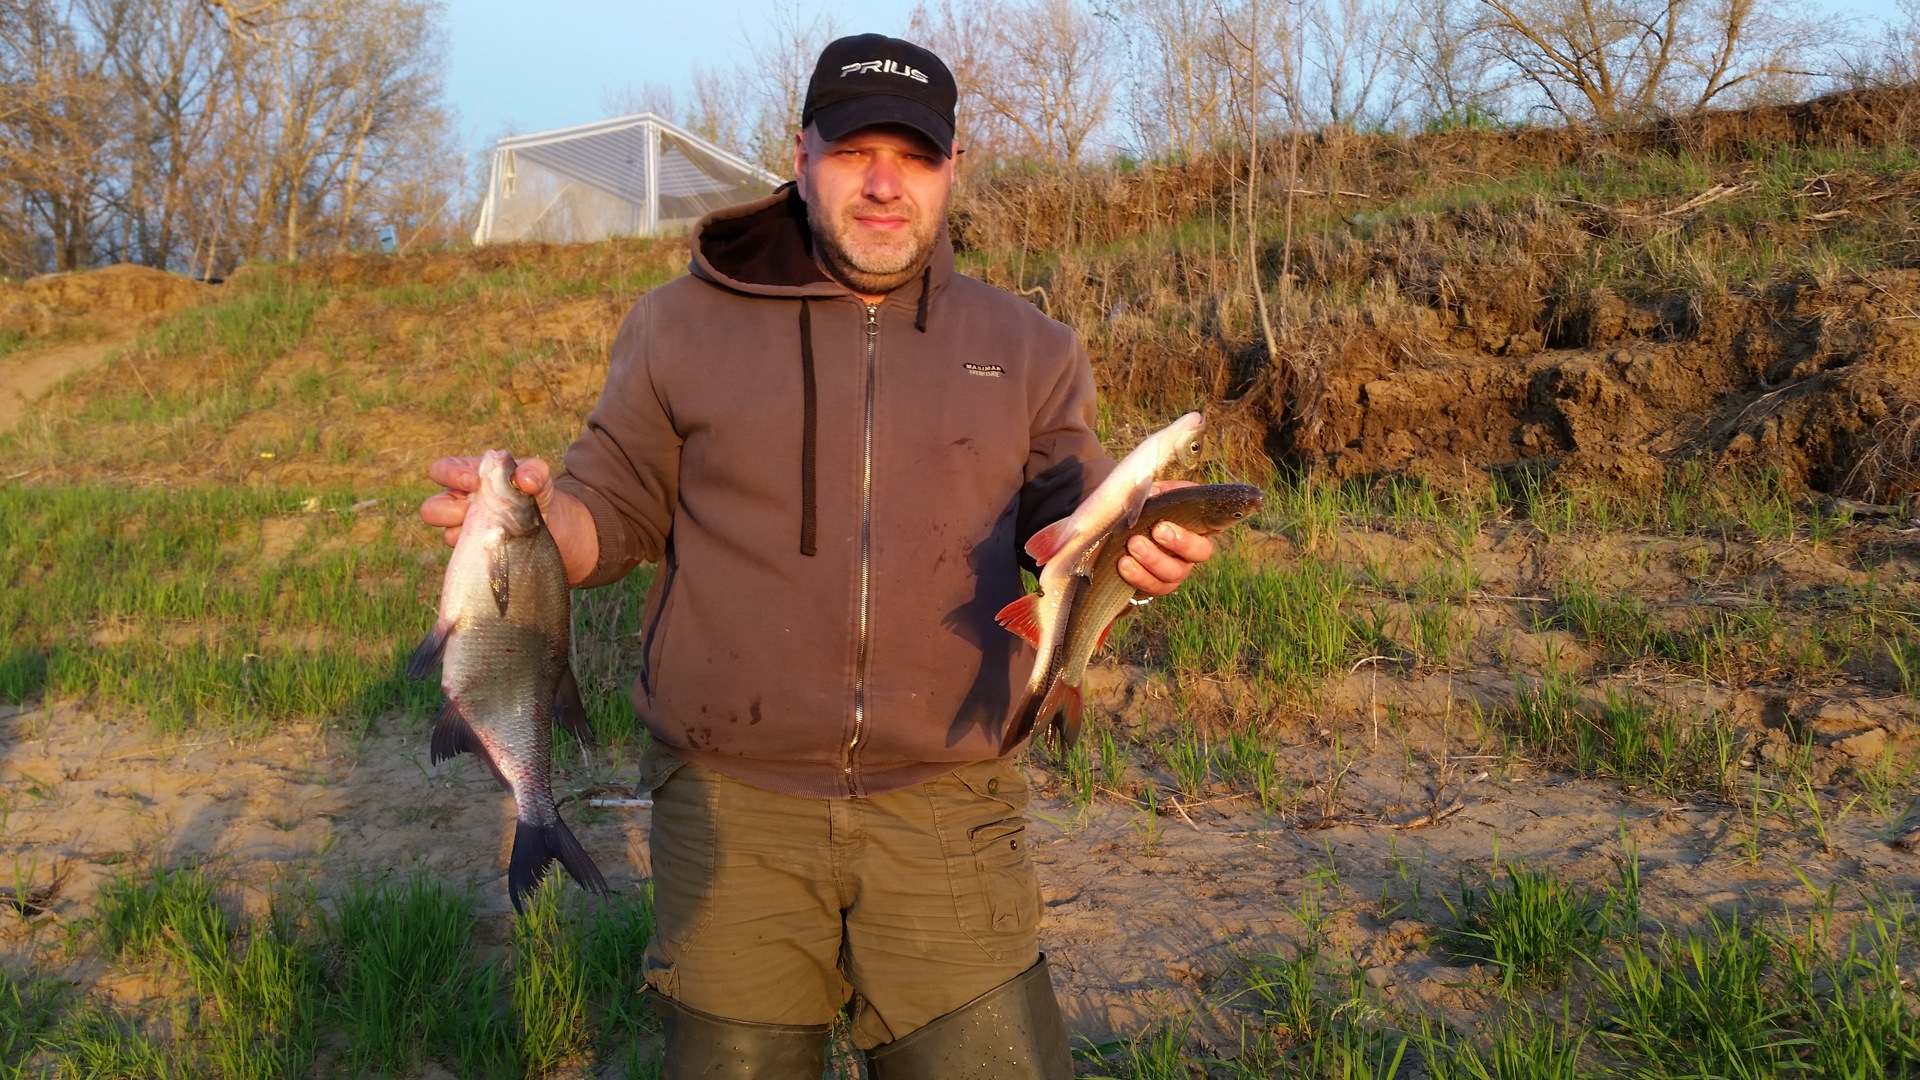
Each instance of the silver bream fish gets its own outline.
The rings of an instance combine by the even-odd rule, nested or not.
[[[1077,740],[1081,725],[1083,683],[1088,662],[1126,610],[1136,591],[1119,576],[1117,564],[1133,536],[1148,535],[1159,522],[1169,521],[1192,533],[1210,536],[1244,520],[1263,506],[1262,490],[1246,484],[1215,484],[1175,488],[1149,498],[1131,527],[1123,522],[1098,540],[1088,572],[1064,578],[1058,602],[1060,628],[1050,652],[1041,644],[1046,638],[1038,621],[1042,595],[1036,591],[1001,612],[1001,624],[1044,651],[1036,661],[1033,696],[1020,716],[1020,726],[1010,733],[1009,749],[1032,728],[1059,713],[1059,749],[1069,749]]]
[[[431,734],[430,758],[433,764],[468,751],[485,761],[516,802],[516,824],[507,877],[510,897],[517,911],[556,859],[583,888],[606,893],[603,876],[557,813],[550,780],[552,728],[556,721],[586,743],[591,733],[570,662],[570,594],[562,559],[533,498],[512,484],[516,461],[507,451],[491,450],[480,459],[480,488],[474,493],[444,578],[438,621],[410,658],[408,676],[423,679],[439,661],[446,700]]]

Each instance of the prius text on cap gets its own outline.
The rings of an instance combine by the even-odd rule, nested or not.
[[[926,84],[929,80],[924,73],[910,66],[900,64],[892,59],[852,63],[843,66],[840,73],[842,77],[853,74],[880,73],[898,74]]]

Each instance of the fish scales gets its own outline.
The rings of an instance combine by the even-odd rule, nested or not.
[[[1007,605],[995,616],[1000,623],[1034,643],[1038,653],[1025,698],[1004,732],[1001,753],[1009,753],[1032,729],[1038,714],[1053,712],[1060,704],[1055,696],[1063,686],[1056,677],[1065,626],[1063,601],[1089,567],[1100,539],[1119,524],[1135,525],[1158,473],[1173,460],[1189,467],[1198,461],[1205,422],[1201,413],[1189,412],[1140,442],[1068,516],[1038,531],[1023,548],[1041,567],[1037,590]]]
[[[1118,562],[1134,536],[1148,536],[1161,522],[1169,522],[1198,535],[1215,534],[1249,517],[1263,505],[1264,495],[1258,487],[1242,484],[1216,484],[1174,488],[1148,499],[1134,525],[1119,525],[1099,540],[1087,573],[1066,580],[1060,603],[1064,615],[1057,646],[1045,660],[1041,705],[1030,718],[1022,717],[1028,730],[1058,713],[1061,717],[1058,728],[1061,750],[1077,741],[1080,725],[1080,691],[1088,663],[1118,619],[1128,611],[1136,592],[1118,573]]]
[[[517,910],[556,859],[581,886],[604,893],[605,880],[559,815],[551,787],[552,727],[557,721],[585,742],[591,736],[570,664],[570,594],[563,562],[533,499],[512,485],[515,461],[503,451],[489,451],[480,462],[481,487],[474,494],[443,583],[439,619],[408,665],[410,677],[424,677],[438,660],[447,701],[432,730],[430,759],[435,763],[468,751],[481,758],[515,799],[516,826],[508,870],[509,895]]]

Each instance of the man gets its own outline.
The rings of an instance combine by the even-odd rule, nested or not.
[[[667,1022],[666,1076],[818,1078],[829,1022],[849,1001],[853,1034],[877,1077],[1070,1077],[1067,1037],[1036,940],[1039,895],[1025,840],[1026,781],[998,747],[1032,656],[993,616],[1020,593],[1018,553],[1027,536],[1069,512],[1113,466],[1095,440],[1092,372],[1076,336],[1017,297],[956,273],[944,222],[954,170],[954,80],[938,57],[905,41],[865,34],[827,45],[812,77],[794,152],[795,183],[761,201],[712,213],[695,228],[691,274],[645,294],[617,334],[605,391],[555,481],[542,461],[526,461],[514,479],[538,498],[576,586],[606,585],[645,560],[661,563],[644,613],[644,662],[633,699],[654,740],[641,769],[655,796],[651,841],[658,926],[644,973]],[[1207,538],[1172,530],[1132,546],[1120,573],[1145,596],[1166,595],[1212,550]],[[455,538],[475,477],[470,459],[447,458],[429,471],[448,490],[423,504],[422,517]]]

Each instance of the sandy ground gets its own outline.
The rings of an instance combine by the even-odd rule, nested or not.
[[[20,351],[0,358],[0,432],[8,431],[29,414],[35,402],[69,376],[89,369],[104,361],[111,353],[132,342],[132,334],[126,333],[99,340],[80,341]]]
[[[1838,882],[1843,913],[1874,887],[1909,896],[1920,889],[1920,856],[1893,846],[1904,803],[1882,813],[1862,802],[1826,819],[1830,847],[1823,850],[1811,826],[1770,817],[1756,838],[1733,807],[1624,795],[1608,783],[1564,780],[1524,763],[1432,755],[1353,724],[1341,755],[1318,733],[1282,751],[1283,766],[1300,784],[1292,811],[1269,818],[1246,797],[1214,793],[1148,814],[1117,795],[1102,795],[1084,815],[1064,801],[1056,779],[1037,767],[1033,847],[1047,907],[1042,936],[1074,1031],[1096,1041],[1133,1036],[1171,1013],[1203,1012],[1197,1033],[1229,1047],[1232,1016],[1217,1010],[1232,994],[1238,957],[1296,949],[1303,897],[1318,897],[1334,961],[1352,960],[1393,1003],[1471,1020],[1494,976],[1430,945],[1435,929],[1452,923],[1438,897],[1500,858],[1550,866],[1580,883],[1612,881],[1625,842],[1639,849],[1646,915],[1670,924],[1700,925],[1707,912],[1802,913],[1814,899],[1798,873],[1819,887]],[[42,911],[0,908],[0,961],[21,962],[29,945],[87,917],[102,882],[148,861],[212,860],[233,876],[245,904],[262,905],[267,887],[283,874],[311,879],[324,900],[357,879],[426,871],[480,888],[483,938],[502,941],[510,911],[504,887],[511,804],[472,762],[429,767],[425,732],[391,720],[360,741],[304,725],[252,742],[159,738],[135,724],[108,722],[65,706],[0,711],[0,862]],[[588,810],[576,805],[565,811],[616,891],[632,890],[646,875],[647,810]],[[134,1006],[153,989],[82,958],[66,974],[83,987]],[[562,793],[630,776],[625,768],[602,764],[563,768],[555,783]]]

